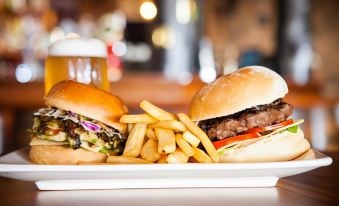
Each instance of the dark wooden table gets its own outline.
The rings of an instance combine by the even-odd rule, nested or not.
[[[26,182],[0,178],[0,205],[28,205],[94,205],[157,205],[161,206],[168,205],[209,205],[213,206],[220,205],[261,205],[308,205],[339,205],[339,153],[326,153],[333,158],[333,162],[331,166],[320,168],[303,174],[281,179],[276,187],[268,188],[222,188],[168,189],[132,189],[110,190],[92,190],[70,191],[39,191],[32,182]]]

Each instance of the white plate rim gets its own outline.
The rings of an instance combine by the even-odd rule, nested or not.
[[[328,166],[333,162],[332,158],[321,153],[313,149],[316,155],[316,159],[312,160],[305,160],[291,161],[277,162],[255,163],[209,163],[205,164],[199,163],[177,164],[149,164],[127,165],[47,165],[25,164],[5,164],[1,163],[1,159],[5,157],[21,150],[21,149],[0,157],[0,172],[56,172],[83,172],[126,171],[138,170],[139,171],[167,171],[172,170],[179,171],[202,170],[247,170],[270,169],[279,169],[296,168],[313,167]]]

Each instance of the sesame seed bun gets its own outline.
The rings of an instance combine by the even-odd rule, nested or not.
[[[288,88],[286,83],[282,77],[275,72],[267,68],[259,66],[250,66],[238,70],[230,74],[222,76],[212,83],[205,86],[193,97],[190,103],[189,112],[190,116],[193,121],[199,121],[233,114],[258,105],[268,104],[279,98],[283,98],[288,92]]]

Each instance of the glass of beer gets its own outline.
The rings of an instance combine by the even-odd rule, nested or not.
[[[73,38],[57,41],[49,46],[48,56],[45,62],[45,91],[46,93],[57,83],[64,80],[72,80],[94,86],[109,91],[110,87],[107,74],[107,65],[106,61],[107,51],[105,44],[101,40],[95,39]]]

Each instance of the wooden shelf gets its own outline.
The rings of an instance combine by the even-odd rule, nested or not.
[[[133,109],[138,108],[139,103],[143,100],[146,99],[166,108],[186,108],[190,100],[197,91],[205,85],[195,76],[191,84],[187,85],[183,85],[167,80],[161,73],[126,73],[120,81],[111,84],[111,92],[121,97],[129,107]],[[23,84],[16,82],[0,83],[0,108],[19,108],[23,109],[28,108],[35,108],[43,106],[44,86],[43,82],[32,82]],[[308,108],[316,106],[332,106],[339,102],[339,97],[331,98],[321,96],[320,89],[313,85],[302,87],[289,82],[289,93],[286,97],[286,101],[299,108]]]

